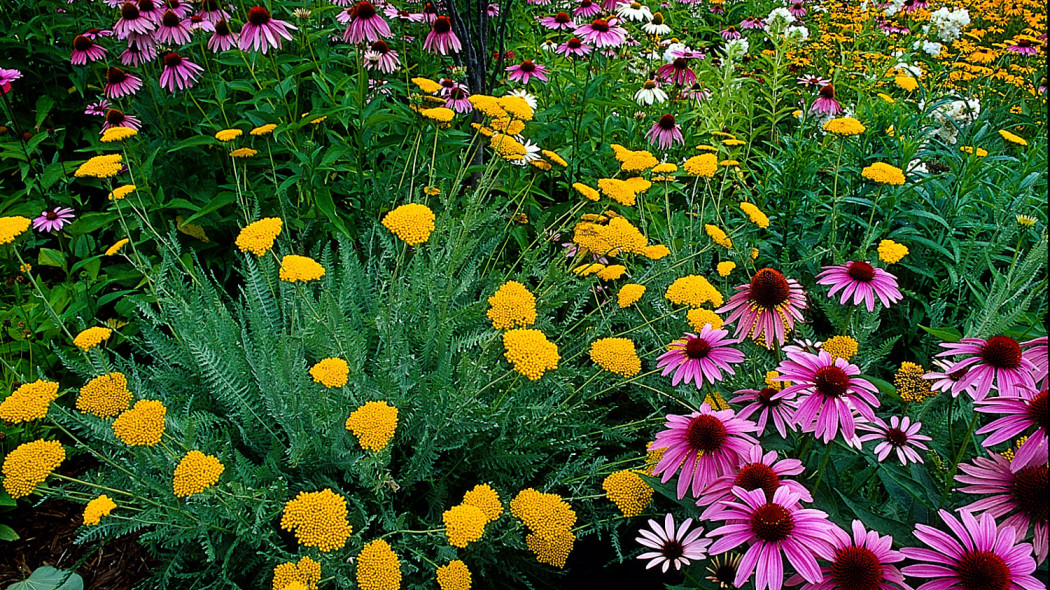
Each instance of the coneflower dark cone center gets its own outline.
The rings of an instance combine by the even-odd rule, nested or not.
[[[357,4],[354,10],[356,12],[351,16],[355,16],[360,19],[368,19],[374,17],[377,13],[375,7],[370,2],[362,1]]]
[[[564,12],[560,12],[555,15],[555,22],[560,24],[564,24],[570,22],[571,20],[568,14]]]
[[[1028,409],[1029,417],[1041,428],[1045,431],[1050,428],[1050,406],[1048,406],[1048,390],[1044,389],[1031,400]]]
[[[257,6],[250,9],[248,19],[250,23],[257,26],[261,26],[267,24],[271,19],[270,13],[263,7]]]
[[[765,407],[773,407],[780,404],[780,400],[774,400],[772,397],[780,391],[771,387],[766,387],[759,391],[758,396],[758,401]]]
[[[835,90],[831,84],[828,84],[821,87],[818,93],[820,97],[824,98],[835,99]]]
[[[666,114],[661,116],[658,122],[660,128],[665,131],[671,131],[675,129],[676,123],[675,119],[672,115]]]
[[[533,62],[529,60],[524,60],[520,65],[520,70],[527,73],[531,73],[536,70],[536,66]]]
[[[790,293],[790,286],[786,278],[778,271],[769,268],[765,268],[760,270],[755,274],[750,283],[750,296],[752,300],[762,307],[771,309],[779,306],[788,300]]]
[[[734,480],[734,485],[741,487],[749,491],[761,489],[765,492],[767,501],[771,501],[774,494],[780,485],[778,476],[769,466],[762,463],[751,463],[743,467],[738,473]]]
[[[128,20],[132,20],[136,19],[140,17],[140,12],[137,6],[131,2],[127,2],[121,6],[121,18]]]
[[[869,282],[873,280],[875,276],[875,270],[872,265],[866,262],[858,261],[850,264],[847,274],[856,281],[865,282]]]
[[[105,118],[107,123],[112,126],[118,126],[123,123],[126,117],[120,110],[115,109],[111,109],[106,112]]]
[[[167,54],[164,58],[164,63],[165,67],[176,67],[182,64],[182,59],[180,55],[176,53],[172,52]]]
[[[708,415],[701,415],[692,419],[686,430],[685,437],[691,448],[702,453],[711,453],[721,448],[727,437],[727,431],[719,418]]]
[[[1009,567],[1000,556],[991,551],[972,551],[963,555],[956,568],[959,581],[963,590],[1008,590],[1013,585]]]
[[[125,81],[128,76],[121,68],[112,67],[107,69],[106,76],[107,82],[110,84],[119,84]]]
[[[579,38],[573,37],[567,43],[569,48],[574,49],[578,49],[582,46],[582,42]]]
[[[753,512],[750,519],[751,528],[759,539],[769,542],[777,542],[786,539],[794,529],[793,517],[788,510],[778,504],[768,503]]]
[[[850,382],[849,376],[845,372],[845,371],[837,366],[831,365],[817,370],[814,380],[815,385],[818,392],[826,397],[841,397],[847,393]]]
[[[988,364],[998,369],[1016,369],[1020,367],[1022,355],[1020,347],[1016,340],[1005,336],[994,336],[987,341],[981,348],[979,353],[982,359]]]
[[[659,26],[663,24],[664,20],[663,15],[659,12],[655,12],[651,20],[651,24]]]
[[[889,428],[886,433],[886,439],[895,447],[902,447],[907,443],[908,439],[906,433],[899,428]]]
[[[678,540],[672,539],[665,542],[661,549],[662,555],[670,561],[674,561],[684,555],[684,548]]]
[[[1048,521],[1048,505],[1046,501],[1046,493],[1048,489],[1048,467],[1045,465],[1027,467],[1017,472],[1014,476],[1014,480],[1010,489],[1012,498],[1030,518],[1045,525]]]
[[[446,17],[438,17],[433,26],[433,30],[439,34],[447,33],[451,31],[451,27],[450,20]]]
[[[151,12],[156,10],[156,4],[151,0],[139,0],[138,5],[139,9],[144,12]]]
[[[685,352],[689,358],[697,360],[705,358],[709,354],[711,347],[708,341],[702,338],[693,338],[686,341]]]
[[[831,576],[838,588],[854,590],[878,590],[882,581],[884,580],[883,567],[876,555],[870,550],[864,547],[851,546],[847,548],[838,550],[831,567]]]
[[[225,36],[231,34],[228,24],[226,20],[219,20],[215,25],[215,33],[220,36]]]
[[[599,32],[608,32],[610,28],[608,22],[603,19],[594,19],[591,25],[593,29]]]
[[[76,51],[86,51],[92,48],[94,44],[90,39],[82,35],[77,35],[74,39],[73,46]]]
[[[162,24],[166,27],[177,27],[181,21],[177,15],[171,10],[167,10],[162,17]]]

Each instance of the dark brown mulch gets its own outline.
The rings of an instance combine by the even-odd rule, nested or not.
[[[5,515],[5,520],[21,537],[15,542],[0,542],[0,589],[24,579],[37,567],[48,565],[61,569],[73,569],[83,578],[86,588],[93,590],[130,590],[147,578],[155,562],[136,541],[134,535],[113,540],[77,545],[73,541],[82,522],[83,506],[61,500],[49,500],[37,507],[21,505],[16,511]]]

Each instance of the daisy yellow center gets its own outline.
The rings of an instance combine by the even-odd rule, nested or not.
[[[1048,506],[1045,496],[1048,486],[1048,468],[1046,464],[1035,466],[1027,467],[1014,474],[1014,480],[1010,486],[1011,497],[1021,508],[1021,510],[1037,523],[1041,523],[1045,526],[1048,521]]]
[[[849,266],[847,273],[854,280],[865,283],[870,282],[875,278],[875,270],[873,266],[866,262],[859,262],[852,262]]]
[[[833,398],[845,395],[848,390],[850,382],[849,377],[844,370],[836,366],[832,365],[820,368],[817,372],[814,378],[814,383],[818,392],[825,397]]]
[[[855,590],[879,590],[884,577],[882,565],[878,558],[871,550],[864,547],[851,546],[837,551],[831,567],[831,577],[834,581],[836,588]]]
[[[734,486],[738,486],[750,491],[760,489],[764,491],[768,500],[770,500],[780,485],[779,477],[769,466],[762,463],[751,463],[743,467],[738,473],[734,480]]]
[[[1012,587],[1012,579],[1010,569],[1006,562],[998,555],[991,551],[969,551],[959,559],[956,568],[959,585],[963,590],[1007,590]]]
[[[989,365],[998,369],[1016,369],[1020,367],[1022,355],[1020,347],[1016,340],[1006,336],[996,336],[989,339],[981,348],[979,354],[982,359]]]
[[[707,357],[711,349],[712,348],[707,340],[702,338],[694,338],[688,340],[685,347],[686,355],[691,359],[699,360]]]
[[[1050,404],[1048,404],[1048,390],[1044,389],[1031,400],[1028,407],[1028,413],[1030,418],[1042,429],[1047,430],[1050,426]]]
[[[750,297],[758,306],[769,309],[777,308],[788,300],[790,293],[790,286],[786,278],[778,271],[769,268],[765,268],[760,270],[755,274],[750,283]]]
[[[261,26],[267,24],[271,19],[270,13],[265,8],[257,5],[250,10],[248,19],[251,24],[257,26]]]
[[[686,430],[685,436],[691,448],[705,454],[719,450],[725,442],[727,435],[727,431],[720,419],[710,415],[701,415],[692,419]]]
[[[793,517],[787,509],[775,503],[767,503],[753,512],[750,519],[750,527],[759,539],[773,543],[786,539],[795,528]]]

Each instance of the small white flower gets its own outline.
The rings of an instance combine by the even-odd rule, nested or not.
[[[765,21],[769,31],[773,33],[780,33],[785,27],[794,23],[796,19],[787,8],[779,7],[772,10],[766,18]]]
[[[787,40],[792,42],[799,43],[806,41],[809,37],[809,31],[807,27],[803,26],[789,26],[784,30],[784,35]]]
[[[662,104],[668,100],[668,95],[661,89],[655,81],[651,80],[647,80],[639,90],[634,94],[634,100],[641,106],[648,106],[655,103]]]
[[[620,5],[617,9],[616,12],[619,17],[632,21],[639,21],[637,22],[647,21],[652,19],[652,13],[650,9],[638,2],[630,2],[632,3]]]

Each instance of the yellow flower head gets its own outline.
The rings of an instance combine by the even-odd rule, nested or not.
[[[678,168],[677,164],[671,163],[661,163],[651,169],[654,174],[667,174],[677,172]]]
[[[526,543],[530,551],[534,553],[538,562],[550,565],[559,568],[563,568],[572,550],[576,536],[570,531],[558,531],[545,537],[535,533],[526,535]]]
[[[398,409],[384,401],[372,401],[366,403],[350,414],[345,424],[346,429],[353,433],[362,448],[376,452],[381,451],[388,445],[394,434],[398,423]]]
[[[27,218],[20,216],[12,216],[8,217],[0,217],[0,245],[11,243],[17,237],[23,233],[29,228],[31,221]]]
[[[712,224],[705,224],[705,231],[710,238],[716,243],[728,249],[732,249],[732,241],[723,230]]]
[[[421,77],[411,78],[411,82],[417,86],[422,92],[429,94],[434,94],[440,91],[442,88],[441,84],[429,79]]]
[[[616,280],[622,277],[626,272],[626,267],[622,265],[609,265],[597,272],[597,276],[604,281]]]
[[[606,178],[604,179],[599,179],[597,184],[602,193],[611,199],[625,206],[634,206],[636,202],[636,193],[627,182],[619,179]]]
[[[575,511],[557,494],[540,493],[531,487],[520,492],[510,503],[511,514],[522,521],[532,532],[544,537],[554,537],[560,532],[567,532],[575,525],[577,518]]]
[[[111,328],[95,327],[90,327],[80,332],[74,339],[73,344],[85,351],[97,346],[103,342],[109,339],[112,333]]]
[[[287,531],[293,531],[299,544],[306,547],[316,547],[321,553],[341,549],[346,543],[353,530],[347,519],[348,513],[345,499],[328,488],[317,492],[308,492],[302,491],[293,499],[287,502],[283,510],[281,528]]]
[[[387,542],[381,539],[376,539],[366,544],[357,556],[356,573],[357,586],[362,590],[399,590],[402,579],[400,568],[400,562],[396,554]]]
[[[58,396],[58,383],[41,380],[23,384],[0,403],[0,420],[16,424],[40,419],[45,417],[50,405]]]
[[[202,492],[216,483],[225,469],[224,465],[214,456],[205,454],[197,450],[191,450],[181,459],[174,472],[173,481],[173,492],[176,497],[185,498]]]
[[[861,122],[854,118],[850,117],[841,117],[832,119],[826,122],[823,127],[824,131],[832,134],[847,137],[862,134],[867,129]]]
[[[661,244],[649,245],[643,249],[643,255],[647,258],[653,260],[658,260],[670,254],[670,249],[666,246]]]
[[[968,154],[975,155],[979,157],[983,157],[987,156],[989,152],[982,148],[971,146],[960,146],[960,151]]]
[[[637,354],[634,343],[626,338],[603,338],[592,343],[590,350],[590,359],[607,371],[629,378],[639,373],[641,369],[641,361]]]
[[[455,113],[453,110],[443,107],[437,107],[433,108],[423,109],[418,112],[425,118],[430,119],[442,124],[447,124],[451,122],[454,117]]]
[[[445,532],[450,544],[455,547],[464,548],[470,543],[478,540],[482,537],[487,521],[487,516],[481,509],[471,505],[462,504],[453,507],[443,513],[442,519],[446,528]]]
[[[717,171],[718,163],[718,158],[716,154],[712,153],[706,153],[689,158],[682,167],[686,174],[699,177],[708,178],[712,178]]]
[[[288,562],[280,564],[274,568],[273,590],[288,590],[290,585],[294,583],[301,585],[304,590],[317,590],[317,585],[321,578],[321,564],[308,557],[304,556],[297,562]]]
[[[589,200],[594,201],[600,200],[600,193],[596,190],[588,186],[581,183],[573,183],[573,188],[583,196]]]
[[[46,479],[65,459],[65,450],[58,441],[38,440],[21,444],[7,455],[0,471],[4,476],[3,486],[11,497],[18,498],[29,495],[35,491],[37,485],[43,483]]]
[[[91,380],[81,388],[76,402],[76,408],[83,413],[90,413],[100,418],[106,419],[117,415],[127,409],[132,398],[132,394],[127,387],[128,382],[124,374],[118,372],[96,377]]]
[[[273,246],[276,239],[282,231],[283,221],[279,218],[263,218],[244,227],[234,242],[241,252],[251,252],[259,257],[266,254]]]
[[[762,228],[768,228],[770,223],[769,219],[758,207],[751,203],[745,202],[741,202],[740,205],[741,210],[747,214],[751,222]]]
[[[727,277],[737,266],[735,262],[729,261],[724,261],[717,264],[717,271],[719,275],[723,277]]]
[[[516,327],[526,327],[535,323],[537,315],[534,295],[523,285],[515,281],[509,281],[498,289],[492,297],[488,298],[490,308],[487,313],[487,317],[491,320],[495,329],[508,329]]]
[[[276,129],[277,125],[272,123],[270,124],[265,124],[252,129],[250,132],[250,135],[255,136],[260,136],[267,135],[271,133]]]
[[[903,171],[899,168],[883,162],[877,162],[865,167],[862,171],[862,177],[863,177],[875,183],[893,186],[899,186],[905,184],[905,177]]]
[[[436,577],[440,590],[470,590],[472,581],[471,574],[465,563],[459,560],[454,560],[445,565],[438,568],[436,572]]]
[[[1017,223],[1023,227],[1029,228],[1034,226],[1038,222],[1037,218],[1028,215],[1018,214],[1015,218]]]
[[[517,119],[523,121],[532,121],[534,114],[533,110],[526,100],[520,96],[510,95],[506,95],[497,100],[498,105],[508,114]]]
[[[123,247],[129,243],[129,239],[125,238],[120,240],[108,248],[104,253],[105,256],[112,256],[118,253]]]
[[[314,280],[318,280],[324,276],[326,271],[321,265],[311,258],[297,255],[287,255],[282,259],[279,274],[280,280],[288,282],[306,282]]]
[[[914,77],[906,75],[899,75],[894,78],[894,83],[900,88],[908,92],[912,92],[918,88],[918,82]]]
[[[625,517],[633,517],[639,515],[651,502],[654,491],[639,475],[636,471],[622,470],[611,474],[604,479],[602,486],[607,498],[614,503]]]
[[[349,368],[345,360],[338,358],[326,358],[313,366],[309,372],[315,382],[323,384],[327,388],[341,387],[347,384]]]
[[[489,484],[479,484],[465,494],[462,504],[473,506],[481,510],[486,515],[486,522],[493,522],[498,519],[503,512],[503,506],[498,493]]]
[[[895,99],[887,94],[883,93],[879,93],[878,92],[877,97],[889,104],[893,104],[896,102]]]
[[[931,382],[924,378],[925,371],[921,365],[904,361],[894,377],[894,385],[899,396],[904,400],[910,402],[919,402],[937,395],[931,388]]]
[[[897,243],[892,240],[885,239],[879,242],[878,253],[880,260],[888,264],[895,264],[909,254],[909,249],[904,245]]]
[[[1001,137],[1005,140],[1011,143],[1022,146],[1027,146],[1028,144],[1027,140],[1006,130],[999,130],[998,132]]]
[[[652,183],[644,178],[640,177],[633,177],[625,180],[624,181],[628,189],[637,195],[646,192],[652,185]]]
[[[746,144],[746,142],[742,140],[734,138],[729,138],[722,141],[723,145],[731,147],[736,147],[741,146]]]
[[[626,308],[637,302],[644,294],[647,288],[643,285],[630,283],[622,286],[617,295],[618,304],[620,308]]]
[[[128,196],[131,193],[135,191],[137,187],[134,185],[123,185],[112,190],[108,195],[108,200],[122,200]]]
[[[507,117],[510,115],[500,105],[498,100],[494,97],[485,95],[475,94],[468,97],[468,100],[475,109],[491,119]]]
[[[88,177],[97,178],[109,178],[117,175],[121,169],[122,156],[119,154],[111,154],[93,157],[81,164],[73,175],[78,178]]]
[[[605,270],[606,266],[600,263],[586,263],[571,269],[573,273],[579,276],[588,276],[593,275]]]
[[[215,134],[215,138],[222,142],[228,142],[238,138],[242,136],[243,132],[239,129],[225,129],[221,130]]]
[[[541,331],[532,329],[514,329],[503,334],[503,341],[505,348],[505,357],[512,365],[515,371],[534,381],[542,377],[546,371],[556,369],[560,358],[557,345],[549,341]]]
[[[258,154],[257,150],[247,147],[240,147],[242,148],[235,149],[230,152],[230,156],[236,158],[248,158],[253,157]]]
[[[721,329],[724,321],[714,311],[702,308],[695,308],[689,310],[687,314],[687,320],[692,328],[697,332],[701,332],[705,325],[710,324],[712,329]]]
[[[655,167],[660,163],[649,151],[631,151],[623,160],[621,166],[621,170],[626,172],[635,173],[641,172]]]
[[[687,305],[694,308],[699,308],[706,304],[710,304],[715,307],[721,306],[724,301],[722,294],[704,277],[697,275],[689,275],[674,281],[668,288],[664,297],[676,305]]]
[[[567,161],[555,152],[548,150],[542,150],[541,152],[543,156],[547,158],[552,163],[560,167],[564,168],[568,165]]]
[[[160,442],[165,428],[166,407],[159,401],[153,400],[138,400],[132,408],[125,411],[118,416],[112,426],[115,435],[126,444],[130,446],[154,446]]]
[[[116,503],[106,495],[102,494],[88,502],[85,508],[83,519],[83,524],[87,526],[98,525],[102,517],[107,516],[117,507]]]
[[[123,141],[137,135],[139,131],[128,127],[111,127],[103,132],[100,141],[104,143],[110,143]]]
[[[408,244],[414,246],[426,242],[435,228],[435,216],[431,209],[425,205],[417,203],[410,203],[398,207],[386,214],[381,223],[393,233]]]
[[[504,133],[495,133],[490,140],[490,147],[506,160],[511,161],[520,161],[526,156],[527,152],[525,146],[512,136]]]
[[[858,344],[856,340],[849,336],[841,335],[830,338],[822,344],[821,350],[826,351],[833,359],[840,358],[848,362],[858,351]]]

